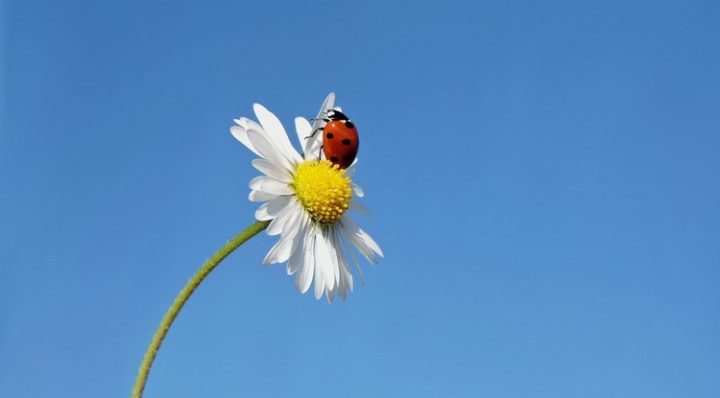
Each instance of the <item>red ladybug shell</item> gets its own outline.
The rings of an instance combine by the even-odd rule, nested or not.
[[[323,150],[326,159],[344,169],[350,166],[353,162],[357,154],[359,146],[359,138],[357,130],[354,124],[349,120],[330,120],[325,126],[323,132]]]

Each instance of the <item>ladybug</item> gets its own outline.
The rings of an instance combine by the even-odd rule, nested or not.
[[[350,166],[356,158],[359,146],[359,138],[357,129],[352,121],[344,114],[340,110],[330,109],[326,111],[322,120],[326,122],[325,126],[318,131],[322,131],[322,149],[326,159],[344,169]]]

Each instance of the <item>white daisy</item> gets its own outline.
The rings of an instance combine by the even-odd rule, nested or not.
[[[287,263],[287,273],[295,276],[295,283],[300,292],[306,293],[314,280],[314,295],[318,300],[324,293],[331,302],[337,295],[344,299],[353,288],[353,277],[348,264],[353,261],[362,279],[362,274],[353,247],[372,264],[377,264],[377,256],[383,257],[381,249],[375,241],[348,216],[347,209],[367,214],[367,209],[356,200],[364,195],[362,189],[350,180],[355,164],[343,170],[320,157],[321,133],[308,140],[311,132],[322,126],[321,116],[334,107],[335,96],[332,92],[324,102],[319,114],[313,124],[301,117],[294,119],[297,133],[304,155],[295,151],[279,119],[260,104],[253,104],[259,124],[247,118],[236,119],[230,130],[234,137],[261,158],[252,160],[253,166],[263,174],[251,180],[249,199],[256,202],[264,202],[256,211],[255,216],[257,220],[271,221],[267,228],[267,233],[272,236],[280,235],[280,239],[270,250],[263,261],[265,265],[276,263]]]

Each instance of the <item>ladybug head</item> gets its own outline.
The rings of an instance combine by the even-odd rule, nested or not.
[[[350,120],[347,116],[340,111],[334,109],[330,109],[326,111],[326,116],[329,122],[330,121],[338,120],[341,121],[346,121]]]

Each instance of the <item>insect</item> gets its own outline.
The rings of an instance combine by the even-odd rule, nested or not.
[[[359,138],[357,130],[354,124],[345,114],[338,110],[334,109],[329,109],[323,113],[322,120],[326,122],[325,126],[318,129],[322,134],[322,149],[326,159],[344,169],[350,166],[354,161],[358,151],[359,145]]]

